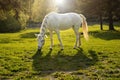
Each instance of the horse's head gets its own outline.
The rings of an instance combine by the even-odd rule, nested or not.
[[[38,46],[38,50],[41,50],[43,45],[44,45],[45,41],[44,38],[45,37],[40,34],[35,34],[36,38],[37,36]]]

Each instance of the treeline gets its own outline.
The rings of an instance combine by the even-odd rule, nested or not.
[[[28,15],[30,11],[29,12],[30,7],[29,9],[30,2],[29,1],[31,0],[0,0],[0,32],[15,32],[25,28],[26,26],[26,24],[29,18],[29,15]]]
[[[23,29],[27,26],[29,26],[29,23],[34,22],[39,22],[41,23],[43,19],[46,14],[52,11],[56,11],[61,13],[70,12],[75,12],[84,14],[87,18],[92,19],[94,17],[98,19],[99,19],[101,27],[100,28],[102,31],[103,27],[102,29],[103,20],[106,19],[108,21],[109,25],[109,30],[114,30],[114,23],[113,25],[114,20],[120,20],[120,12],[119,14],[120,8],[120,0],[64,0],[64,3],[60,5],[57,5],[55,2],[55,0],[0,0],[0,32],[14,32]]]
[[[102,23],[103,25],[103,19],[107,19],[109,26],[109,30],[116,30],[114,28],[114,24],[113,24],[115,20],[120,20],[120,12],[119,14],[120,8],[120,0],[79,0],[82,4],[80,6],[82,9],[83,13],[84,13],[89,16],[95,16],[99,18],[100,19],[101,31],[103,28]]]

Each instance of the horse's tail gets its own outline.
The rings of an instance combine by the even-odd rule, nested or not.
[[[88,28],[86,19],[84,15],[80,14],[80,17],[82,17],[82,26],[83,34],[85,39],[88,40]]]

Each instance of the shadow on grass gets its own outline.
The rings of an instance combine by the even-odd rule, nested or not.
[[[93,65],[98,61],[98,57],[95,51],[90,50],[87,52],[91,55],[89,57],[85,55],[83,50],[81,47],[80,49],[77,49],[76,48],[77,52],[76,54],[72,56],[66,55],[63,54],[63,51],[59,50],[61,51],[58,51],[57,55],[51,56],[52,50],[50,50],[46,56],[42,56],[43,52],[37,51],[35,55],[33,57],[33,69],[36,71],[41,73],[41,76],[45,76],[49,74],[51,74],[57,71],[76,71],[82,69],[84,69],[91,66],[92,65]]]
[[[20,35],[21,38],[36,38],[35,34],[39,34],[39,32],[28,32],[30,33],[25,33]],[[46,35],[49,35],[49,33],[46,33]]]
[[[120,31],[92,31],[90,32],[89,33],[89,34],[96,38],[104,39],[105,40],[109,40],[120,39]]]
[[[4,39],[0,39],[0,44],[5,44],[6,42],[6,44],[11,42],[12,40],[9,38],[2,38]]]
[[[20,35],[21,38],[35,38],[35,34],[39,33],[37,32],[28,32],[30,33],[25,33]]]

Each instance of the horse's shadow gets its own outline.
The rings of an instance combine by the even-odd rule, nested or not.
[[[109,31],[105,30],[103,31],[90,31],[89,34],[96,38],[98,38],[106,40],[116,40],[120,39],[120,31],[115,30],[117,31]]]
[[[91,66],[92,65],[94,65],[98,60],[98,58],[96,52],[91,50],[87,51],[89,52],[89,56],[86,56],[84,53],[83,49],[81,47],[80,49],[76,49],[77,51],[77,53],[76,54],[72,56],[66,55],[64,55],[64,51],[58,51],[57,55],[53,56],[51,56],[52,50],[48,50],[50,51],[46,54],[48,55],[43,56],[43,54],[42,56],[43,52],[37,51],[35,55],[33,57],[33,68],[35,71],[43,73],[47,75],[53,73],[57,71],[76,71],[82,69],[84,69]]]

